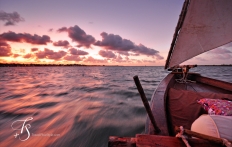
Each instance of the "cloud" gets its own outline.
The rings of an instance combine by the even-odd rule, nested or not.
[[[7,41],[20,42],[24,42],[34,44],[45,45],[50,42],[51,42],[50,37],[46,35],[40,36],[36,34],[32,35],[27,33],[20,33],[16,34],[15,32],[9,31],[9,32],[1,34],[0,35],[0,39]]]
[[[83,61],[86,63],[107,63],[109,62],[105,59],[101,60],[102,59],[96,59],[90,56],[91,57],[89,57]]]
[[[155,60],[150,60],[142,59],[141,61],[144,63],[155,63]]]
[[[6,22],[5,25],[5,26],[14,25],[17,23],[22,22],[20,21],[24,21],[24,17],[23,19],[18,12],[9,13],[3,12],[5,11],[0,11],[0,20]]]
[[[221,48],[217,48],[219,49],[215,49],[209,52],[209,53],[216,54],[225,54],[232,53],[232,51],[231,51],[227,49]]]
[[[131,53],[130,56],[140,56],[140,54],[136,53]]]
[[[222,60],[228,60],[232,58],[232,55],[230,54],[216,54],[218,55],[214,55],[212,59],[213,60],[217,59]]]
[[[68,55],[66,56],[62,59],[69,61],[82,61],[83,58],[81,58],[77,55]]]
[[[208,55],[211,54],[212,58],[211,59],[215,60],[216,59],[223,60],[227,60],[232,58],[232,51],[223,47],[224,48],[219,48],[212,50],[207,53]],[[227,44],[228,49],[229,47],[229,45],[231,44]]]
[[[195,57],[196,60],[203,61],[208,61],[204,58],[200,57]]]
[[[53,29],[52,28],[47,31],[49,32],[53,32]]]
[[[70,54],[75,55],[88,55],[89,53],[84,51],[75,49],[76,48],[72,48],[70,49],[69,50]]]
[[[221,47],[227,48],[231,48],[232,46],[232,42],[229,43]]]
[[[34,56],[31,54],[27,54],[22,57],[24,58],[30,58]]]
[[[99,55],[103,56],[101,57],[110,58],[116,58],[116,56],[112,51],[108,51],[100,50],[99,53]]]
[[[67,48],[69,46],[69,42],[65,40],[61,41],[63,40],[59,40],[59,41],[53,43],[54,46],[61,46]]]
[[[123,62],[127,62],[127,60],[124,60],[124,59],[119,55],[115,57],[112,61],[120,63]],[[125,58],[127,59],[127,57]]]
[[[56,31],[60,33],[63,32],[67,32],[68,30],[68,28],[67,27],[63,27],[59,29]]]
[[[68,27],[70,28],[63,27],[57,30],[57,32],[68,32],[68,35],[72,40],[73,41],[78,43],[78,47],[82,47],[83,46],[87,48],[88,48],[92,45],[91,44],[95,43],[95,38],[93,36],[86,34],[84,30],[82,30],[79,26],[75,25],[74,27]]]
[[[13,57],[16,58],[20,56],[19,54],[14,54]]]
[[[61,51],[55,52],[52,50],[45,48],[44,51],[40,51],[36,53],[35,54],[38,59],[49,59],[58,60],[63,57],[67,54],[67,52]]]
[[[125,39],[122,39],[119,35],[109,34],[108,34],[104,32],[100,34],[102,37],[102,41],[98,41],[93,45],[104,47],[105,49],[109,49],[117,51],[128,51],[132,50],[135,46],[134,43],[129,40]]]
[[[38,48],[31,48],[31,52],[39,51],[38,50]]]
[[[0,56],[10,56],[11,54],[11,48],[9,44],[8,44],[4,41],[0,41]]]
[[[106,32],[102,32],[100,35],[102,36],[102,41],[98,41],[94,43],[94,45],[103,47],[104,48],[109,50],[118,51],[119,53],[126,52],[132,52],[136,54],[141,54],[149,56],[156,56],[158,60],[159,59],[163,58],[158,54],[159,52],[153,49],[147,47],[142,44],[137,45],[131,41],[127,39],[123,39],[121,36],[112,34],[107,34]]]
[[[126,51],[118,51],[117,53],[123,55],[128,56],[132,55],[130,54]]]

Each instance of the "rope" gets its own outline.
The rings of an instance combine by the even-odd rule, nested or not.
[[[221,138],[223,142],[223,146],[224,145],[227,147],[232,147],[231,143],[226,139],[222,138]]]
[[[188,142],[187,139],[188,138],[185,134],[184,136],[184,130],[183,126],[180,126],[180,132],[177,134],[176,135],[177,138],[181,138],[187,147],[191,147]]]

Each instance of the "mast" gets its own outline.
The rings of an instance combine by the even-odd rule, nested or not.
[[[168,55],[165,66],[165,68],[166,70],[169,65],[170,59],[175,46],[176,41],[178,37],[179,32],[183,24],[187,11],[188,6],[190,2],[190,0],[185,0],[185,1],[182,8],[181,14],[179,15],[179,19],[176,27],[175,32],[173,36],[173,38],[170,49]]]

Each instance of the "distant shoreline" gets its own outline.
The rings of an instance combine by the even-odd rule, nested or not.
[[[33,67],[48,66],[115,66],[113,67],[118,66],[123,66],[121,65],[92,65],[76,64],[29,64],[13,63],[0,63],[0,67]],[[221,65],[197,65],[200,66],[232,66],[232,64],[223,64]],[[139,66],[142,67],[153,67],[151,66]],[[161,67],[163,67],[162,65]]]

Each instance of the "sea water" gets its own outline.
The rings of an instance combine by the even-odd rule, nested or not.
[[[103,147],[107,146],[109,136],[124,136],[133,137],[139,133],[143,133],[145,127],[146,113],[133,80],[133,76],[138,75],[148,100],[150,100],[153,93],[162,79],[169,73],[161,67],[121,67],[117,66],[113,67],[103,66],[77,66],[71,67],[67,66],[49,67],[0,67],[0,146],[30,146],[37,147],[48,146],[60,147],[58,146],[69,147],[73,146],[82,147]],[[200,73],[205,76],[229,82],[232,82],[232,66],[200,66],[193,69],[192,71]]]

